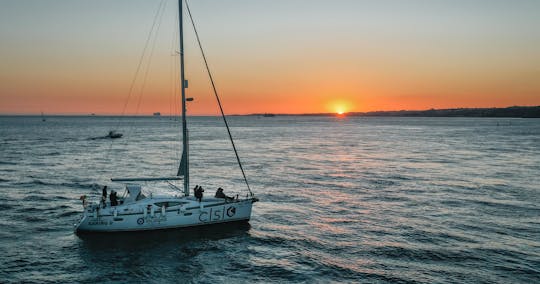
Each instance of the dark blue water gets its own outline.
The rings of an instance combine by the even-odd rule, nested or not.
[[[109,178],[131,176],[167,176],[175,173],[178,166],[180,133],[177,123],[166,118],[49,117],[45,123],[38,117],[0,117],[0,282],[202,282],[256,282],[465,283],[540,283],[540,119],[423,118],[231,117],[232,130],[252,188],[261,201],[255,204],[250,223],[176,231],[132,234],[76,236],[71,229],[81,209],[80,195],[99,196],[102,184],[121,192],[121,186],[110,183]],[[190,127],[192,183],[211,189],[223,186],[228,194],[245,194],[245,189],[221,121],[216,118],[192,118]],[[112,127],[123,133],[125,137],[114,141],[88,138],[105,135]],[[174,191],[165,184],[162,191]]]

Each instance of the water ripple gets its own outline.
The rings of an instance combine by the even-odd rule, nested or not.
[[[276,117],[269,119],[230,116],[233,133],[252,188],[261,201],[255,204],[250,224],[134,234],[75,236],[72,226],[81,211],[80,194],[99,197],[102,185],[108,185],[121,193],[122,187],[109,183],[112,176],[162,175],[177,172],[181,135],[173,121],[150,118],[62,117],[50,124],[31,117],[0,117],[1,128],[0,191],[0,226],[7,229],[0,232],[0,283],[176,282],[213,283],[231,282],[290,283],[536,283],[540,277],[539,185],[540,155],[540,119],[394,118]],[[205,187],[210,195],[213,188],[222,187],[231,195],[246,195],[245,187],[220,121],[212,117],[194,117],[190,119],[192,181]],[[112,122],[126,135],[121,141],[86,140],[107,133]]]

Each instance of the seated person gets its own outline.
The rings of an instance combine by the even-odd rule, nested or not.
[[[222,188],[221,187],[217,189],[215,196],[217,198],[223,198],[227,200],[227,201],[231,201],[235,199],[233,197],[229,197],[225,195]]]

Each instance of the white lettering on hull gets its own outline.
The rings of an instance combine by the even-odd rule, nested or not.
[[[99,220],[93,220],[88,222],[89,227],[90,226],[101,225],[111,225],[112,223],[112,221],[103,220],[97,219]]]

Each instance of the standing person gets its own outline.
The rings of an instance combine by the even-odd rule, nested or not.
[[[107,207],[106,206],[107,194],[107,186],[104,186],[102,190],[102,192],[101,203],[103,204],[103,208]]]
[[[201,187],[197,185],[195,188],[194,193],[195,196],[199,202],[202,202],[202,200],[204,189]]]
[[[87,198],[86,200],[87,196],[86,195],[82,195],[80,198],[80,200],[82,200],[83,209],[84,208],[88,207],[87,206]]]
[[[110,202],[111,206],[117,206],[118,204],[117,197],[117,193],[115,191],[111,191],[109,198],[110,198]]]

